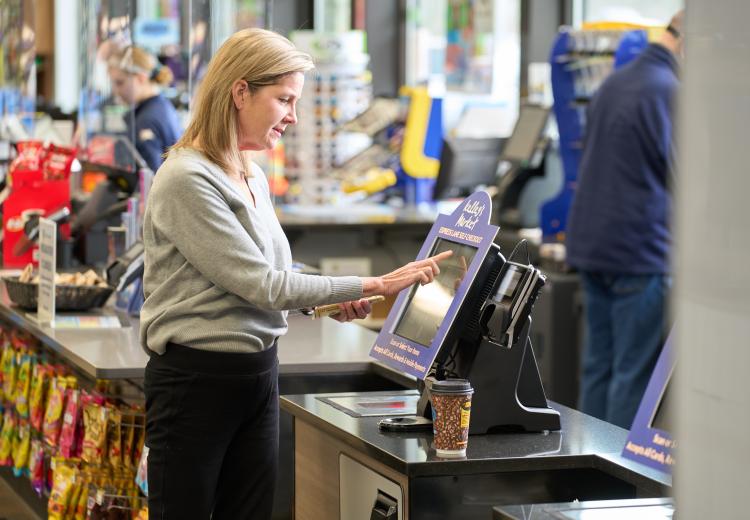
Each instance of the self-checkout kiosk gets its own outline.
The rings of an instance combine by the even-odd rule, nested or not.
[[[440,272],[430,284],[417,286],[399,295],[371,351],[371,356],[396,369],[417,377],[421,394],[417,409],[418,419],[397,418],[383,423],[383,429],[407,430],[424,427],[425,419],[431,417],[429,402],[431,384],[435,381],[450,378],[468,379],[474,388],[470,433],[476,434],[507,430],[520,431],[560,430],[559,413],[548,407],[529,337],[533,304],[546,278],[533,266],[506,259],[494,241],[499,228],[490,224],[492,204],[489,194],[481,191],[467,197],[452,214],[439,216],[423,245],[418,258],[425,258],[450,250],[454,253],[440,264]]]

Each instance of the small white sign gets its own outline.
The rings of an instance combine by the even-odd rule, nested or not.
[[[40,218],[39,223],[39,275],[38,300],[37,308],[38,320],[41,323],[54,323],[55,315],[55,286],[56,264],[56,240],[57,226],[55,222],[45,218]]]

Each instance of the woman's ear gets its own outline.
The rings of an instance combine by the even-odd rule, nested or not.
[[[234,104],[236,109],[239,110],[244,106],[244,101],[245,97],[248,93],[248,83],[244,80],[240,79],[235,81],[232,85],[232,95]]]

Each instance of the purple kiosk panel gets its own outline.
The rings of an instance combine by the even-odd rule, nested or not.
[[[492,245],[499,228],[490,224],[491,198],[485,191],[479,191],[466,198],[451,215],[440,214],[430,231],[416,259],[423,259],[451,249],[454,255],[440,264],[440,273],[431,284],[413,287],[400,293],[369,355],[398,370],[421,379],[426,377],[443,344]]]
[[[653,373],[633,422],[622,456],[642,463],[663,472],[670,473],[675,461],[672,452],[677,442],[672,438],[671,430],[672,424],[669,415],[668,390],[675,364],[673,348],[674,333],[670,333],[659,357]]]

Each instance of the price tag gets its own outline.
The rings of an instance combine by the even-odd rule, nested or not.
[[[57,226],[55,222],[45,218],[40,218],[39,225],[39,270],[38,305],[37,309],[38,319],[40,323],[54,323],[55,315],[55,286],[56,264],[56,240]]]

